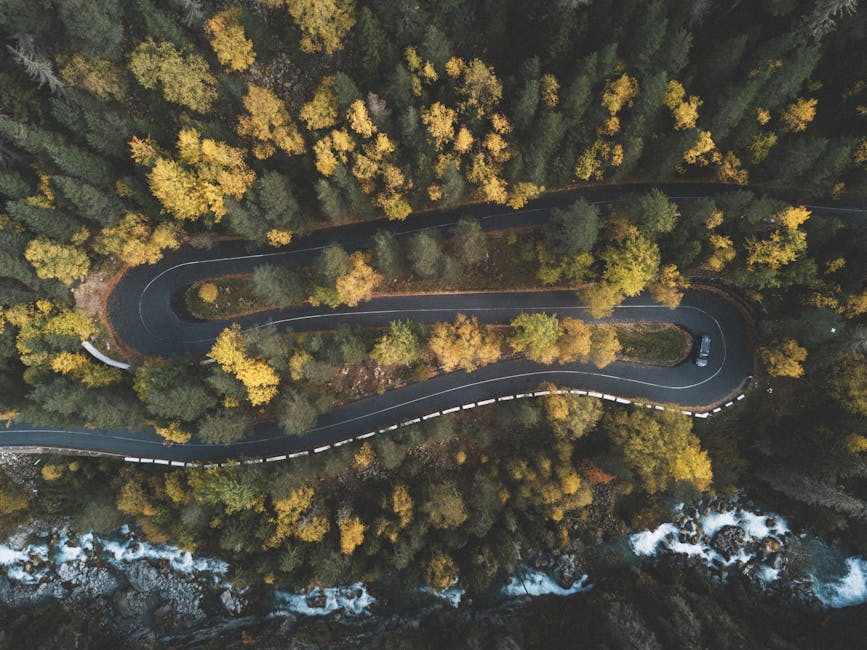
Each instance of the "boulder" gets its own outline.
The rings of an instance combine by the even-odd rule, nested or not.
[[[138,560],[129,564],[126,568],[126,576],[131,586],[136,590],[140,592],[147,592],[155,590],[160,586],[161,580],[160,570],[152,565],[147,560]]]
[[[577,578],[582,575],[582,571],[576,559],[573,555],[565,554],[558,557],[550,573],[554,579],[562,588],[567,589],[571,587]]]
[[[779,553],[782,549],[783,546],[781,542],[771,537],[767,537],[762,540],[761,544],[766,554],[770,554]]]
[[[747,540],[744,530],[737,526],[728,525],[722,527],[713,537],[711,541],[711,547],[727,560],[737,556]]]
[[[232,590],[227,588],[220,595],[220,600],[223,606],[228,613],[234,615],[240,615],[246,604],[245,600],[239,595],[235,594]]]

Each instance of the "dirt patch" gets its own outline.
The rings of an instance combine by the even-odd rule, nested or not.
[[[116,282],[114,276],[118,274],[112,274],[107,271],[98,271],[89,274],[73,291],[75,303],[75,310],[85,314],[96,320],[103,320],[105,313],[105,304],[113,286]]]
[[[83,313],[92,318],[98,324],[98,333],[93,337],[93,343],[104,352],[116,359],[127,362],[141,361],[146,357],[126,347],[114,331],[108,317],[108,300],[115,288],[130,267],[118,263],[90,273],[73,291],[76,311]]]

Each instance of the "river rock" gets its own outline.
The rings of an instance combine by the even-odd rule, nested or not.
[[[575,557],[571,555],[565,554],[557,558],[555,563],[550,573],[554,579],[562,588],[567,589],[571,587],[575,581],[582,573],[581,569]]]
[[[317,588],[306,595],[306,601],[308,606],[312,608],[324,608],[327,602],[327,595],[322,591]]]
[[[148,592],[157,589],[160,585],[160,570],[152,565],[147,560],[138,560],[129,564],[126,568],[126,576],[131,586],[139,592]]]
[[[744,545],[746,540],[746,536],[743,530],[737,526],[728,525],[722,527],[713,537],[711,541],[711,547],[727,560],[739,554]]]
[[[230,589],[225,589],[220,595],[220,601],[227,612],[233,615],[240,615],[246,604],[245,600],[240,596],[236,594]]]
[[[771,537],[765,537],[761,543],[763,548],[766,554],[770,554],[779,553],[782,549],[783,546],[781,542]]]
[[[149,618],[152,607],[152,601],[151,597],[134,589],[126,589],[116,593],[113,600],[117,612],[121,617],[130,619],[143,620]]]

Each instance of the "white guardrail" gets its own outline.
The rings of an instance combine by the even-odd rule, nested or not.
[[[705,419],[720,412],[746,397],[742,392],[736,398],[708,412],[695,412],[658,404],[641,402],[607,394],[577,389],[560,389],[551,391],[540,391],[501,396],[433,412],[416,418],[329,444],[316,447],[311,450],[262,458],[238,461],[242,464],[255,464],[279,461],[320,453],[354,442],[365,440],[375,436],[426,421],[440,416],[506,401],[525,398],[546,396],[554,394],[569,394],[585,396],[626,405],[663,411],[668,410],[699,419]],[[124,456],[124,461],[129,462],[175,466],[218,467],[225,463],[209,463],[172,461],[150,458],[143,458]],[[76,450],[58,449],[58,451],[74,451]]]
[[[83,341],[81,345],[86,351],[99,360],[107,365],[125,370],[130,369],[130,364],[115,360],[107,356],[100,351],[88,341]]]

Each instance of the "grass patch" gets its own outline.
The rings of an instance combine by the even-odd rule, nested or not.
[[[688,357],[692,348],[693,340],[689,332],[674,324],[664,323],[638,322],[640,323],[613,323],[622,347],[619,357],[625,360],[668,366],[676,365]]]
[[[535,289],[541,285],[536,277],[539,266],[536,249],[537,235],[533,230],[524,230],[498,233],[488,236],[488,257],[475,267],[463,269],[455,278],[421,278],[410,272],[406,272],[394,278],[387,279],[377,291],[383,293],[420,293],[442,291],[477,291]]]
[[[462,270],[455,278],[448,280],[437,278],[428,279],[420,278],[408,271],[396,277],[386,279],[376,291],[381,294],[400,293],[425,293],[441,291],[474,291],[535,289],[540,285],[536,277],[538,266],[536,250],[536,237],[532,231],[513,231],[488,236],[489,254],[486,260],[475,267]],[[274,307],[263,301],[253,293],[249,280],[250,274],[212,278],[194,283],[185,290],[185,303],[190,315],[203,320],[224,319]],[[205,284],[215,284],[218,289],[217,299],[210,303],[200,299],[199,288]],[[310,285],[313,269],[304,269]]]
[[[253,293],[250,281],[250,275],[240,275],[214,278],[197,282],[189,286],[185,292],[185,304],[190,314],[196,318],[204,320],[222,319],[271,308],[272,306],[263,301]],[[199,292],[200,287],[206,284],[214,284],[218,290],[216,299],[212,302],[207,302],[200,297]]]

